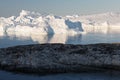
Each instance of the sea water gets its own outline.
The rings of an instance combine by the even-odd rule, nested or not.
[[[105,34],[101,33],[88,33],[84,34],[80,33],[82,34],[69,35],[71,34],[67,35],[69,34],[58,34],[44,35],[45,34],[39,35],[23,36],[15,36],[17,35],[12,36],[6,35],[0,36],[0,48],[10,47],[13,46],[22,45],[37,44],[51,43],[55,43],[70,44],[89,44],[104,43],[119,43],[120,41],[120,34],[118,33],[109,33]]]

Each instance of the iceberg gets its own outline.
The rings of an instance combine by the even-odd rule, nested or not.
[[[72,16],[67,15],[65,18],[66,19],[70,19],[72,21],[80,21],[82,25],[83,31],[88,33],[89,32],[96,32],[107,33],[111,32],[109,33],[118,32],[119,32],[120,28],[120,13],[118,12],[110,12],[106,13],[96,14],[90,15],[86,15],[82,16],[84,15],[80,16],[76,15]]]
[[[69,33],[79,33],[83,31],[82,27],[80,22],[72,22],[72,21],[68,19],[64,19],[63,17],[51,15],[41,15],[40,13],[27,11],[23,10],[19,13],[21,14],[17,17],[13,16],[8,18],[0,17],[0,31],[5,34],[12,34],[10,33],[17,35],[15,34],[20,35],[24,35],[28,36],[36,34],[38,35],[39,34],[54,34]]]
[[[32,12],[24,10],[22,10],[19,16],[13,16],[8,18],[0,17],[0,35],[11,35],[28,36],[33,35],[46,34],[72,34],[84,33],[95,32],[105,33],[112,32],[119,32],[120,28],[120,13],[111,13],[113,12],[100,14],[87,15],[81,16],[77,15],[69,16],[71,15],[63,16],[48,15],[37,13],[39,12]]]

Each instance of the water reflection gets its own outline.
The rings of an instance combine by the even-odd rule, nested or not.
[[[71,44],[87,44],[102,43],[115,43],[120,42],[120,33],[117,32],[115,33],[110,32],[105,34],[103,33],[90,33],[82,34],[84,33],[78,34],[52,34],[54,35],[50,34],[52,35],[42,34],[32,34],[28,35],[27,33],[27,35],[22,33],[18,34],[19,33],[15,34],[17,33],[10,33],[4,34],[0,33],[0,48],[5,47],[20,45],[35,44],[50,43],[56,43]]]
[[[0,80],[120,80],[120,75],[119,77],[120,74],[113,73],[115,74],[107,73],[73,73],[59,74],[54,75],[50,74],[52,75],[41,76],[29,75],[17,74],[13,74],[8,72],[0,71]]]
[[[20,34],[8,33],[10,34],[1,35],[0,38],[0,48],[5,47],[14,46],[19,45],[34,44],[50,43],[60,43],[67,44],[65,43],[69,44],[73,44],[76,43],[77,45],[78,41],[80,43],[82,36],[81,34],[70,34],[72,35],[66,34],[53,34],[49,35],[45,34],[32,34],[30,35]]]
[[[4,37],[0,37],[0,48],[8,47],[12,46],[21,45],[34,44],[37,42],[33,42],[31,39],[23,38],[18,38],[11,36],[13,37],[5,36]]]

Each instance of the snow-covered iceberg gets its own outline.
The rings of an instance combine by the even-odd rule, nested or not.
[[[1,17],[0,20],[0,31],[2,35],[2,33],[7,34],[17,34],[29,36],[33,34],[54,34],[69,33],[79,33],[83,31],[81,23],[77,21],[76,22],[70,21],[72,20],[62,18],[62,17],[51,15],[41,15],[40,13],[27,11],[24,10],[23,9],[18,17],[13,16],[8,18]]]
[[[37,34],[59,34],[64,33],[71,34],[75,33],[73,34],[84,32],[86,33],[91,32],[100,32],[104,33],[113,32],[119,32],[120,28],[120,13],[111,13],[113,12],[108,13],[98,14],[82,16],[75,15],[71,16],[63,16],[45,15],[45,14],[43,15],[39,13],[35,12],[33,12],[22,10],[20,13],[20,15],[18,17],[14,16],[8,18],[0,17],[0,35],[5,35],[3,34],[12,35],[10,34],[17,35],[21,35],[28,36]]]
[[[118,12],[107,12],[109,13],[96,14],[90,15],[80,16],[76,15],[72,16],[67,16],[64,18],[69,19],[72,21],[80,21],[82,25],[82,27],[85,33],[86,32],[100,32],[105,33],[112,32],[110,33],[115,32],[119,32],[120,28],[120,13]]]

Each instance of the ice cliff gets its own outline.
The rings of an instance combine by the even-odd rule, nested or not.
[[[33,12],[22,10],[20,13],[20,15],[18,17],[14,16],[8,18],[0,17],[0,35],[4,35],[5,34],[10,35],[14,34],[23,35],[29,36],[35,34],[56,34],[67,33],[69,34],[74,33],[89,32],[100,32],[105,33],[110,32],[114,32],[118,31],[119,33],[120,27],[120,13],[108,13],[98,14],[82,16],[75,15],[73,16],[69,16],[69,15],[64,17],[60,16],[48,15],[43,15],[39,13],[35,12]]]

